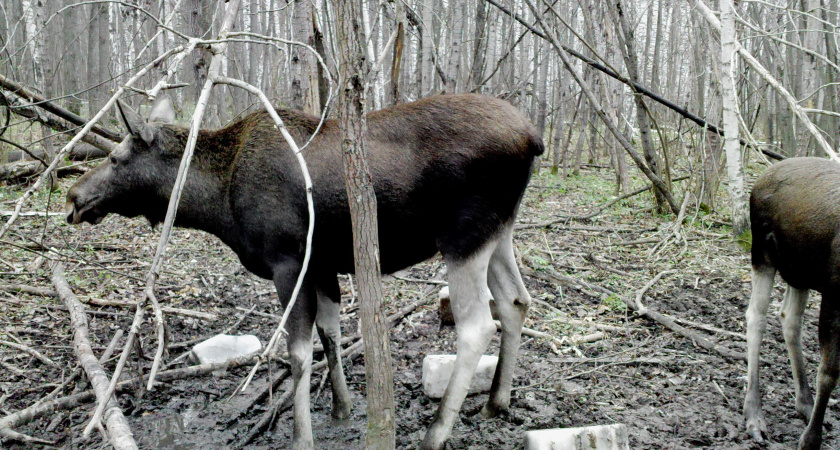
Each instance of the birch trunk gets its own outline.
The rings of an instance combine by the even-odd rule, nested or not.
[[[748,201],[742,164],[739,140],[739,123],[738,102],[734,77],[736,44],[735,31],[735,14],[733,0],[721,0],[721,70],[720,70],[724,136],[724,149],[726,154],[727,168],[729,179],[728,188],[732,213],[733,233],[736,238],[741,236],[749,228]]]

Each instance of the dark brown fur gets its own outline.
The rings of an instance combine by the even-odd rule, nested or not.
[[[835,387],[840,366],[840,269],[840,164],[821,158],[792,158],[772,165],[756,182],[750,200],[752,236],[753,292],[748,313],[748,352],[754,353],[749,359],[748,394],[745,403],[748,431],[760,441],[764,426],[758,384],[758,353],[773,277],[776,270],[789,285],[781,313],[784,333],[792,364],[796,389],[796,410],[809,420],[809,424],[799,443],[800,448],[820,448],[824,415],[830,393]],[[819,338],[821,353],[816,404],[813,399],[806,379],[800,339],[802,312],[807,302],[807,290],[815,290],[823,294],[819,322]]]

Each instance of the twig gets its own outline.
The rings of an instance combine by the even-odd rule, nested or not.
[[[56,289],[70,312],[71,326],[74,331],[74,342],[76,355],[87,376],[90,381],[98,400],[102,403],[107,403],[104,415],[110,441],[115,449],[138,449],[137,445],[133,437],[131,430],[116,401],[110,397],[105,397],[109,380],[101,365],[94,355],[90,343],[87,318],[84,312],[84,307],[78,300],[63,275],[63,267],[60,263],[54,265],[52,280]]]
[[[20,212],[19,215],[21,217],[33,216],[42,217],[49,216],[47,217],[58,216],[63,216],[64,213],[58,212],[29,211],[25,212]],[[0,211],[0,216],[10,216],[14,214],[14,211],[7,211],[3,210],[5,211]]]
[[[75,380],[81,373],[82,369],[81,367],[77,367],[70,376],[66,377],[64,381],[46,396],[36,401],[32,406],[37,406],[53,398],[67,386],[75,381]],[[100,357],[98,362],[103,365],[111,356],[115,350],[118,343],[124,334],[122,329],[118,329],[114,335],[109,345]]]
[[[579,215],[565,216],[541,222],[522,224],[515,225],[515,229],[540,228],[549,227],[563,221],[572,220],[589,220],[600,214],[604,210],[621,201],[640,194],[652,189],[653,185],[649,185],[651,184],[615,198],[596,208],[587,214]],[[673,182],[678,182],[689,178],[688,175],[671,180]]]
[[[248,433],[234,448],[242,448],[246,446],[269,426],[278,413],[282,412],[281,409],[291,396],[293,389],[290,389],[282,396],[275,400],[272,404],[263,414],[258,422]],[[358,341],[343,351],[341,356],[347,361],[351,361],[364,351],[364,342],[360,338]],[[318,370],[325,369],[328,361],[324,360],[312,365],[311,372],[313,373]],[[285,377],[281,378],[279,376],[281,382]]]
[[[279,324],[262,354],[261,358],[248,375],[242,387],[243,391],[247,387],[259,367],[261,361],[273,352],[281,333],[285,332],[285,323],[297,300],[310,260],[315,218],[314,203],[312,195],[313,190],[311,178],[307,166],[300,149],[290,134],[268,98],[262,90],[242,81],[219,76],[216,72],[212,77],[212,81],[228,84],[242,88],[258,96],[261,100],[287,144],[295,155],[303,176],[308,213],[308,223],[304,256],[301,265],[301,269],[291,294],[291,298],[285,308]]]
[[[449,283],[443,280],[429,279],[420,279],[404,277],[399,276],[395,275],[390,275],[395,279],[406,282],[415,283],[435,285],[440,285],[447,286]]]
[[[119,378],[134,345],[134,341],[138,332],[143,319],[145,309],[138,304],[132,324],[124,347],[114,371],[109,386],[103,398],[108,399],[115,393]],[[98,405],[90,421],[83,432],[83,437],[88,438],[93,429],[101,420],[105,405],[104,401],[98,404]]]

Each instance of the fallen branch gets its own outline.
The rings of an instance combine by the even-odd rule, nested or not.
[[[602,332],[597,332],[587,335],[574,337],[570,337],[567,339],[569,344],[573,346],[577,346],[584,343],[591,343],[596,342],[603,339],[606,335]]]
[[[77,126],[82,126],[87,125],[88,121],[72,112],[58,106],[42,97],[26,86],[16,82],[0,74],[0,88],[4,89],[15,94],[24,100],[35,104],[39,107]],[[118,142],[122,141],[122,136],[99,125],[93,125],[91,131],[111,141]],[[18,107],[12,110],[17,113]]]
[[[171,314],[194,318],[207,321],[215,321],[219,317],[215,314],[186,309],[166,306],[161,306],[160,308],[163,313]],[[83,298],[81,301],[88,304],[99,306],[135,307],[137,306],[137,301],[106,300],[95,298]]]
[[[569,47],[562,45],[561,49],[593,68],[631,87],[633,91],[642,94],[666,107],[703,128],[723,137],[723,131],[718,127],[708,122],[704,119],[692,113],[685,108],[670,100],[664,98],[642,85],[630,80],[611,69],[591,59]],[[536,29],[517,14],[512,12],[495,0],[484,0],[497,7],[501,11],[517,21],[535,35],[550,41],[550,37]],[[762,153],[777,160],[782,160],[787,158],[766,148],[756,148]],[[752,148],[754,147],[741,138],[740,143],[746,147]]]
[[[63,275],[63,267],[60,263],[54,265],[52,280],[57,291],[70,312],[71,326],[74,331],[74,346],[77,357],[87,376],[100,403],[107,403],[104,408],[104,418],[111,444],[118,450],[138,448],[128,423],[115,400],[111,397],[105,396],[109,383],[109,379],[101,365],[93,353],[89,338],[88,321],[84,311],[84,307],[78,300]]]
[[[677,324],[674,319],[665,315],[649,309],[642,304],[642,299],[645,293],[657,282],[665,275],[676,272],[673,270],[660,272],[641,289],[637,293],[634,300],[626,302],[628,306],[635,311],[639,315],[648,318],[685,337],[691,340],[701,347],[707,350],[714,351],[729,359],[746,361],[746,355],[741,352],[734,351],[725,346],[713,342],[701,335],[685,328]]]
[[[572,319],[564,316],[559,318],[545,320],[548,322],[555,322],[577,326],[588,326],[602,331],[619,332],[638,331],[638,328],[611,325],[577,319]]]
[[[54,367],[61,368],[58,364],[39,352],[24,344],[4,340],[0,340],[0,345],[4,345],[15,349],[23,351],[31,355],[43,363]]]
[[[556,283],[579,290],[584,293],[593,297],[600,298],[602,293],[609,296],[618,295],[614,292],[601,286],[558,273],[552,270],[534,270],[524,265],[520,270],[524,275],[542,279],[549,282]],[[523,261],[530,265],[534,265],[534,263],[529,257],[523,257]]]
[[[695,322],[680,318],[674,316],[673,320],[678,323],[696,328],[702,329],[710,332],[722,334],[740,339],[746,341],[746,335],[742,333],[735,332],[724,329],[701,323]]]
[[[13,181],[31,177],[38,175],[44,171],[45,165],[39,161],[17,161],[0,165],[0,181]],[[67,167],[60,167],[56,169],[56,173],[59,178],[86,172],[84,168],[77,166],[69,166]]]
[[[36,405],[6,416],[0,419],[0,437],[3,441],[10,440],[16,440],[19,433],[13,432],[12,427],[18,427],[34,420],[61,410],[71,409],[94,401],[96,396],[92,389],[83,392],[44,403]],[[240,367],[253,363],[257,359],[257,355],[249,355],[225,362],[205,364],[159,372],[158,381],[168,381],[210,374],[214,372]],[[140,380],[139,378],[132,378],[117,383],[116,387],[120,388],[132,386]]]
[[[63,120],[54,117],[48,114],[42,114],[33,107],[28,105],[15,105],[12,110],[14,113],[26,118],[36,121],[59,133],[74,133],[78,128],[78,126]],[[92,133],[82,136],[82,141],[104,151],[109,152],[117,145],[121,138],[119,136],[114,140]]]
[[[554,336],[547,333],[531,329],[523,326],[521,332],[522,335],[535,338],[543,338],[551,340],[558,342],[561,342],[561,339],[559,339]],[[502,329],[501,322],[497,320],[493,320],[494,323],[498,331]]]
[[[0,290],[11,292],[19,292],[49,297],[58,297],[58,293],[55,291],[49,289],[20,284],[9,284],[7,285],[0,285]]]

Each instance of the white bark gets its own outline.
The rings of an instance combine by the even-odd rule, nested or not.
[[[748,206],[739,140],[739,121],[738,102],[734,76],[736,46],[734,8],[732,0],[721,0],[721,18],[722,26],[721,30],[720,77],[721,93],[723,109],[724,147],[727,160],[727,171],[729,178],[728,188],[731,204],[734,236],[739,236],[749,228]]]

